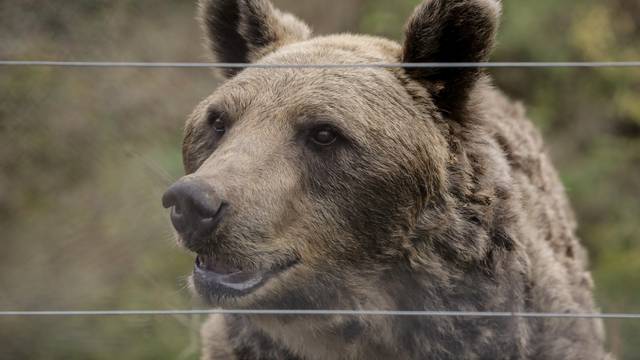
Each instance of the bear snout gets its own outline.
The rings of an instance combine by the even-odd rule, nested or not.
[[[195,252],[204,247],[212,237],[213,233],[224,216],[225,208],[229,205],[218,194],[212,186],[198,178],[188,177],[180,180],[173,184],[164,194],[162,198],[163,207],[171,209],[170,219],[174,227],[179,234],[187,248]]]

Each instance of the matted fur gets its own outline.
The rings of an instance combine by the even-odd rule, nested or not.
[[[592,283],[584,250],[575,235],[576,224],[563,189],[538,134],[520,107],[491,86],[489,78],[477,69],[267,69],[251,68],[224,73],[230,79],[198,106],[186,124],[183,154],[187,175],[207,182],[231,205],[215,234],[196,249],[247,269],[269,269],[293,261],[297,264],[248,295],[232,298],[209,293],[202,295],[213,307],[269,309],[367,309],[550,312],[593,312]],[[598,319],[329,316],[213,316],[203,329],[204,359],[604,359],[602,322]],[[349,34],[310,38],[308,27],[292,16],[278,11],[266,0],[201,0],[201,19],[215,60],[269,64],[299,64],[395,62],[485,61],[490,54],[501,10],[496,0],[426,0],[408,22],[404,46],[385,39]],[[326,123],[340,133],[337,142],[321,148],[309,143],[309,132]],[[223,136],[213,135],[211,121],[223,117],[229,127]]]

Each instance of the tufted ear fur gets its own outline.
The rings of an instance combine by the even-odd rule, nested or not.
[[[456,62],[486,62],[493,47],[501,10],[500,0],[425,0],[415,11],[406,26],[405,38],[403,47],[402,62],[411,63]],[[479,68],[407,68],[408,74],[425,85],[431,93],[437,105],[446,113],[454,114],[464,106],[470,91],[482,73]]]
[[[288,43],[304,40],[310,36],[311,32],[308,26],[290,14],[279,11],[267,0],[200,0],[200,21],[205,34],[207,44],[214,56],[214,60],[218,62],[241,63],[251,63],[272,51]],[[225,69],[224,76],[231,77],[243,69]]]

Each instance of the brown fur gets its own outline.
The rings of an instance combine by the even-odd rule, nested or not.
[[[208,293],[200,294],[213,305],[228,308],[289,309],[370,309],[559,312],[594,312],[586,254],[575,235],[575,221],[562,187],[544,149],[540,136],[525,116],[522,107],[507,100],[478,69],[266,69],[252,68],[224,73],[230,79],[199,106],[187,123],[184,142],[184,161],[188,176],[204,180],[231,204],[222,224],[199,250],[246,268],[267,269],[294,262],[293,266],[250,294],[231,298]],[[213,316],[203,329],[204,359],[604,359],[602,322],[594,319],[562,319],[336,316]],[[201,0],[201,15],[211,49],[218,61],[300,64],[398,62],[484,61],[489,57],[501,8],[496,0],[426,0],[408,22],[405,45],[368,36],[340,35],[312,38],[305,24],[274,9],[266,0]],[[319,147],[309,142],[309,133],[328,124],[340,134],[332,146]],[[215,136],[210,122],[223,117],[229,126],[224,136]]]

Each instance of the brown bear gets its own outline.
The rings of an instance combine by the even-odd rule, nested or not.
[[[186,124],[183,153],[186,174],[162,196],[182,244],[197,255],[191,282],[195,291],[211,306],[232,309],[291,309],[589,313],[595,311],[586,254],[575,234],[576,223],[563,189],[539,136],[520,106],[507,99],[478,67],[348,67],[353,64],[404,63],[484,62],[490,55],[501,11],[499,0],[425,0],[408,21],[403,45],[380,38],[348,34],[314,37],[303,22],[274,8],[267,0],[200,0],[201,18],[209,46],[218,62],[266,65],[224,70],[227,81],[197,107]],[[602,321],[590,318],[330,315],[232,315],[213,315],[202,329],[205,359],[604,359]],[[312,67],[324,64],[343,64],[339,67]],[[298,65],[272,68],[276,64]]]

